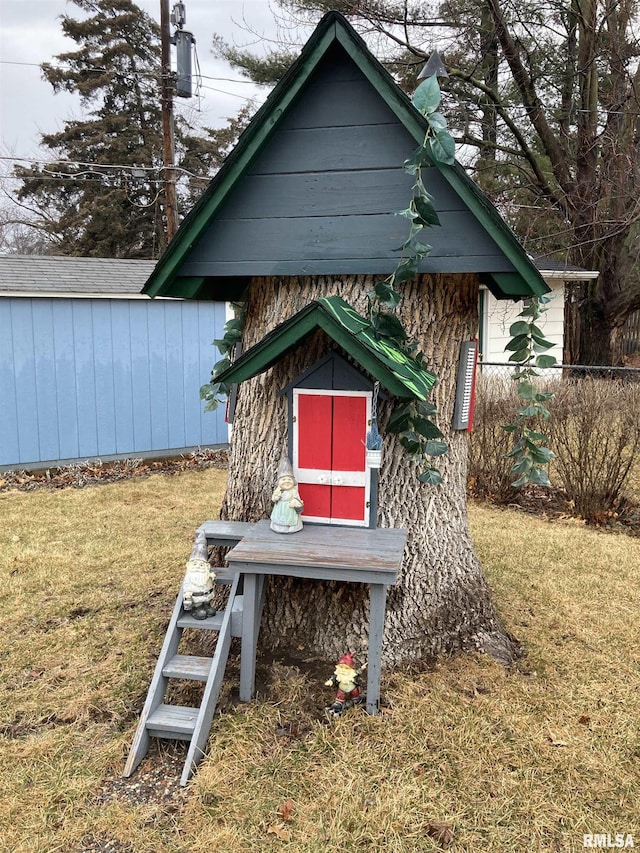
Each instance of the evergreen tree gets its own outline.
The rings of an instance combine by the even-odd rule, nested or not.
[[[45,166],[17,167],[15,173],[23,182],[17,197],[39,213],[40,226],[60,254],[121,258],[157,258],[165,246],[160,78],[160,33],[158,24],[131,0],[72,0],[88,17],[77,19],[65,14],[62,18],[62,31],[78,45],[78,49],[56,56],[57,63],[42,65],[42,74],[55,91],[77,92],[89,117],[66,120],[62,131],[43,135],[41,143],[54,154],[54,162]],[[188,171],[205,175],[212,143],[188,135],[184,122],[176,120],[176,148],[183,156],[193,148]]]

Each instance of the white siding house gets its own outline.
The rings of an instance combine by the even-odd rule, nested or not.
[[[510,341],[509,328],[517,319],[524,306],[522,301],[498,300],[486,288],[482,288],[480,296],[479,324],[480,362],[506,364],[509,359],[509,353],[505,351],[505,345]],[[582,281],[597,278],[597,271],[585,270],[544,258],[536,258],[535,262],[543,277],[552,290],[552,300],[549,304],[548,309],[538,324],[549,341],[555,344],[548,354],[555,356],[559,364],[563,364],[565,287],[569,281]]]

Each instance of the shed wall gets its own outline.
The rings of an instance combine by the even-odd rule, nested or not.
[[[0,300],[0,466],[11,468],[87,458],[159,453],[227,442],[224,412],[204,413],[198,387],[208,381],[216,353],[210,342],[221,334],[225,319],[224,303],[138,300],[9,297]]]

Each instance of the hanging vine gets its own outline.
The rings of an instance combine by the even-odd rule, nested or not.
[[[517,365],[512,377],[517,383],[517,392],[521,402],[514,423],[502,426],[508,432],[512,432],[517,439],[513,450],[505,456],[515,459],[510,470],[516,478],[512,486],[521,487],[527,484],[551,486],[546,468],[555,455],[545,444],[548,440],[548,436],[534,428],[550,418],[550,412],[545,404],[554,396],[552,392],[538,390],[534,381],[540,375],[535,368],[544,369],[557,365],[556,358],[545,352],[554,345],[545,338],[537,322],[546,311],[552,296],[540,296],[531,298],[519,317],[525,318],[511,325],[509,332],[511,338],[504,350],[511,352],[509,360]]]
[[[234,317],[226,322],[223,328],[223,337],[212,342],[218,349],[222,356],[214,365],[212,369],[210,382],[200,386],[200,399],[205,401],[204,411],[215,411],[221,403],[225,403],[231,388],[227,384],[218,380],[219,376],[231,366],[237,346],[241,344],[246,316],[246,302],[235,302],[230,305],[234,313]]]
[[[389,338],[419,365],[423,365],[424,357],[416,342],[410,341],[395,311],[402,298],[396,287],[418,275],[420,264],[432,249],[423,239],[423,230],[441,223],[424,182],[422,169],[436,161],[452,165],[455,157],[455,143],[448,130],[446,119],[438,110],[442,95],[436,75],[424,80],[416,89],[412,99],[415,106],[427,120],[428,125],[423,142],[409,159],[404,162],[404,169],[414,177],[409,206],[397,214],[410,220],[409,236],[399,248],[402,254],[396,269],[389,277],[377,283],[368,295],[368,318],[375,332],[379,337]],[[397,434],[401,445],[409,456],[419,462],[424,468],[418,477],[420,482],[436,485],[442,482],[441,473],[431,460],[446,453],[448,449],[442,433],[433,420],[437,414],[436,407],[429,401],[413,400],[402,404],[393,411],[387,424],[387,431]]]

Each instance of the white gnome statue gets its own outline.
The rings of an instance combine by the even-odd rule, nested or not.
[[[213,616],[216,611],[211,605],[214,594],[215,575],[208,560],[206,537],[203,531],[197,534],[191,555],[186,565],[186,570],[183,585],[183,606],[185,611],[190,612],[193,617],[200,620]]]
[[[300,516],[305,506],[300,498],[293,473],[293,466],[284,451],[279,462],[277,474],[277,485],[272,495],[273,507],[270,526],[272,530],[278,533],[293,533],[302,530],[303,524]]]

